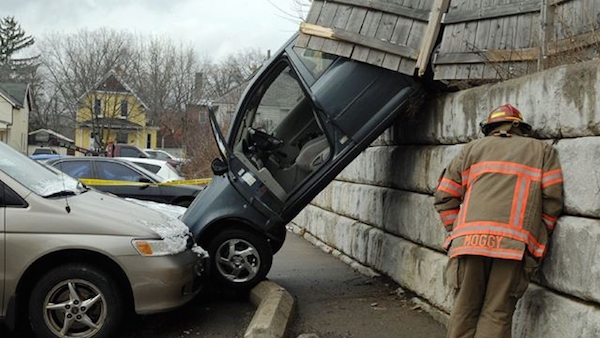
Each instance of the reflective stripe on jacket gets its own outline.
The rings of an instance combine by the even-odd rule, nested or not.
[[[555,149],[549,144],[536,139],[516,135],[506,136],[492,135],[466,144],[457,157],[453,159],[442,175],[435,196],[435,206],[440,215],[443,225],[449,233],[444,245],[451,257],[462,255],[478,255],[490,257],[521,260],[526,247],[534,257],[542,258],[546,251],[548,239],[562,210],[563,202],[562,173]]]

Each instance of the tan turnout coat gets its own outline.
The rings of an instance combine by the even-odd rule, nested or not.
[[[504,135],[495,134],[471,142],[464,146],[459,155],[453,159],[442,175],[435,196],[435,206],[448,233],[444,246],[449,252],[450,258],[462,255],[477,255],[504,259],[521,260],[526,249],[535,257],[540,259],[545,255],[549,236],[554,228],[563,206],[562,173],[555,149],[549,144],[536,139],[517,135]]]

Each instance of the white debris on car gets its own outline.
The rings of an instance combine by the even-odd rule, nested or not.
[[[184,223],[179,220],[180,216],[186,211],[185,207],[176,206],[172,205],[149,201],[139,200],[138,199],[126,198],[125,200],[144,206],[159,212],[165,216],[166,221],[163,222],[159,221],[150,223],[146,222],[143,223],[163,238],[168,246],[170,252],[177,253],[184,250],[189,236],[190,236],[189,229]],[[204,257],[208,255],[207,251],[195,243],[191,249],[200,257]]]

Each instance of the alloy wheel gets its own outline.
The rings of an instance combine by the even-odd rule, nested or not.
[[[107,313],[107,305],[105,297],[99,289],[93,284],[85,280],[79,279],[68,279],[59,283],[48,292],[44,302],[44,320],[47,326],[53,334],[59,337],[90,337],[100,331],[106,319]]]
[[[246,282],[252,280],[259,272],[261,261],[258,250],[248,241],[241,239],[230,239],[223,242],[217,249],[216,265],[221,275],[233,282],[240,283]]]

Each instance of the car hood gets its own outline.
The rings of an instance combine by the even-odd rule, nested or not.
[[[143,206],[117,197],[113,195],[97,191],[93,189],[83,193],[65,198],[45,198],[32,194],[27,198],[30,208],[27,221],[18,226],[21,231],[79,234],[129,236],[144,238],[154,238],[185,237],[190,230],[179,220]]]

